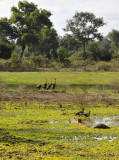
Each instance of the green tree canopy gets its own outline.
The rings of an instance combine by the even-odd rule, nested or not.
[[[99,61],[99,60],[102,61],[110,61],[112,57],[112,53],[110,49],[110,41],[106,38],[102,39],[104,40],[98,42],[92,41],[90,41],[86,47],[87,52],[88,54],[88,58],[92,60]]]
[[[10,19],[4,18],[3,17],[0,21],[0,29],[1,34],[4,34],[7,38],[8,39],[13,40],[19,45],[22,47],[21,58],[23,55],[24,51],[27,45],[28,46],[37,44],[38,40],[38,33],[41,29],[46,28],[51,28],[52,24],[49,18],[50,18],[51,14],[50,12],[44,9],[39,9],[36,7],[38,6],[31,2],[30,4],[28,1],[19,1],[18,6],[19,7],[12,7],[11,10],[12,15],[11,15]]]
[[[9,59],[11,56],[11,54],[14,48],[14,44],[10,43],[8,43],[0,41],[0,58],[7,59]]]
[[[85,49],[86,45],[86,43],[88,43],[90,41],[97,39],[102,39],[102,37],[103,37],[101,33],[98,33],[98,28],[104,25],[105,23],[103,22],[103,18],[96,18],[94,14],[89,12],[76,12],[72,19],[68,20],[67,23],[66,28],[64,28],[65,31],[70,32],[71,32],[72,36],[80,43],[82,44],[83,48],[83,58],[86,59],[87,57]]]
[[[51,57],[55,59],[57,58],[57,54],[56,51],[58,47],[58,40],[57,35],[58,37],[56,30],[54,28],[48,29],[50,28],[44,28],[46,29],[43,28],[39,34],[39,44],[37,49],[41,52],[41,54],[46,56],[47,58],[51,58]]]
[[[65,48],[70,51],[74,50],[78,50],[81,46],[81,44],[80,46],[78,42],[72,35],[68,34],[64,35],[66,36],[61,37],[59,42],[60,46],[64,47]]]
[[[119,31],[114,29],[113,28],[112,32],[109,33],[108,36],[111,42],[111,44],[114,49],[118,49],[119,47]]]

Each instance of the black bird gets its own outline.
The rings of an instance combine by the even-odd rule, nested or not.
[[[44,89],[48,88],[47,87],[47,78],[46,81],[43,86]]]
[[[86,117],[89,117],[90,115],[90,110],[89,113],[85,114],[82,114]]]
[[[37,87],[37,89],[40,89],[42,86],[42,84],[39,84]]]
[[[82,123],[82,119],[78,119],[78,122],[81,123]]]
[[[55,89],[56,85],[56,79],[55,77],[55,82],[51,85],[53,85],[52,89]]]
[[[51,84],[48,85],[47,90],[49,90],[50,89],[52,85],[52,81],[51,80]]]
[[[84,114],[84,109],[83,107],[82,111],[77,112],[75,115],[79,115],[80,116]]]

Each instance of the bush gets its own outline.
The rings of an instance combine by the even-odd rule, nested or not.
[[[2,59],[0,59],[0,71],[2,71],[6,70],[6,64],[5,66],[6,60]]]
[[[10,60],[6,62],[6,65],[9,67],[13,68],[17,68],[21,67],[21,65],[22,59],[18,57],[17,58],[13,57],[15,58],[8,59]]]
[[[98,61],[110,61],[112,57],[112,50],[111,52],[109,45],[108,47],[106,46],[102,46],[102,44],[99,44],[102,42],[98,43],[100,42],[89,42],[86,48],[87,55],[88,59]]]
[[[110,71],[112,67],[111,64],[110,64],[107,62],[98,62],[97,64],[97,68],[96,69],[100,71],[102,70],[105,71]]]
[[[37,67],[47,67],[48,61],[48,59],[40,55],[39,56],[35,56],[31,58],[31,62],[32,61],[34,66]]]
[[[59,47],[57,50],[58,60],[63,63],[65,62],[65,58],[66,60],[69,56],[69,54],[68,50],[63,47]]]

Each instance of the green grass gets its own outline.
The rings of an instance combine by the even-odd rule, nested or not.
[[[92,106],[93,105],[84,106],[86,111],[85,112],[91,110],[91,114],[90,118],[87,118],[87,122],[84,118],[86,125],[84,126],[77,125],[68,123],[70,117],[74,115],[77,120],[79,118],[74,114],[80,110],[81,105],[77,106],[67,104],[63,105],[63,109],[58,107],[59,105],[42,105],[36,102],[32,103],[25,103],[21,102],[17,103],[9,102],[5,103],[0,103],[0,153],[2,160],[11,159],[45,159],[64,159],[62,160],[69,159],[69,160],[76,159],[85,159],[89,160],[96,159],[109,159],[111,160],[119,158],[119,150],[118,152],[119,145],[118,141],[119,137],[118,137],[111,142],[109,141],[111,136],[119,136],[119,130],[118,126],[114,125],[109,129],[98,129],[90,128],[93,126],[91,125],[88,126],[88,120],[92,121],[95,116],[107,117],[118,116],[119,114],[119,106],[108,106],[104,105]],[[107,135],[107,139],[97,140],[96,138],[102,137]]]
[[[0,72],[0,78],[3,83],[5,83],[8,89],[15,89],[21,84],[26,85],[24,86],[28,89],[35,89],[37,84],[41,83],[41,84],[45,83],[47,77],[48,83],[54,82],[55,77],[57,80],[57,90],[67,89],[67,92],[78,92],[78,90],[88,91],[86,90],[92,91],[96,89],[101,90],[109,90],[107,91],[114,90],[118,90],[119,88],[119,73],[117,72],[97,72],[99,73],[93,72],[89,73],[83,72],[29,72],[31,73],[25,72],[17,72],[13,73],[9,72]]]

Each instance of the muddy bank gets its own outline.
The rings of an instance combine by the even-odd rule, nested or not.
[[[113,99],[110,98],[105,95],[100,95],[82,94],[71,94],[64,91],[46,91],[30,90],[11,90],[13,91],[6,90],[2,90],[1,88],[0,93],[0,101],[37,101],[43,103],[61,103],[59,104],[66,103],[78,103],[82,104],[93,103],[102,103],[109,104],[109,105],[118,103],[119,102],[118,98],[117,100]]]

